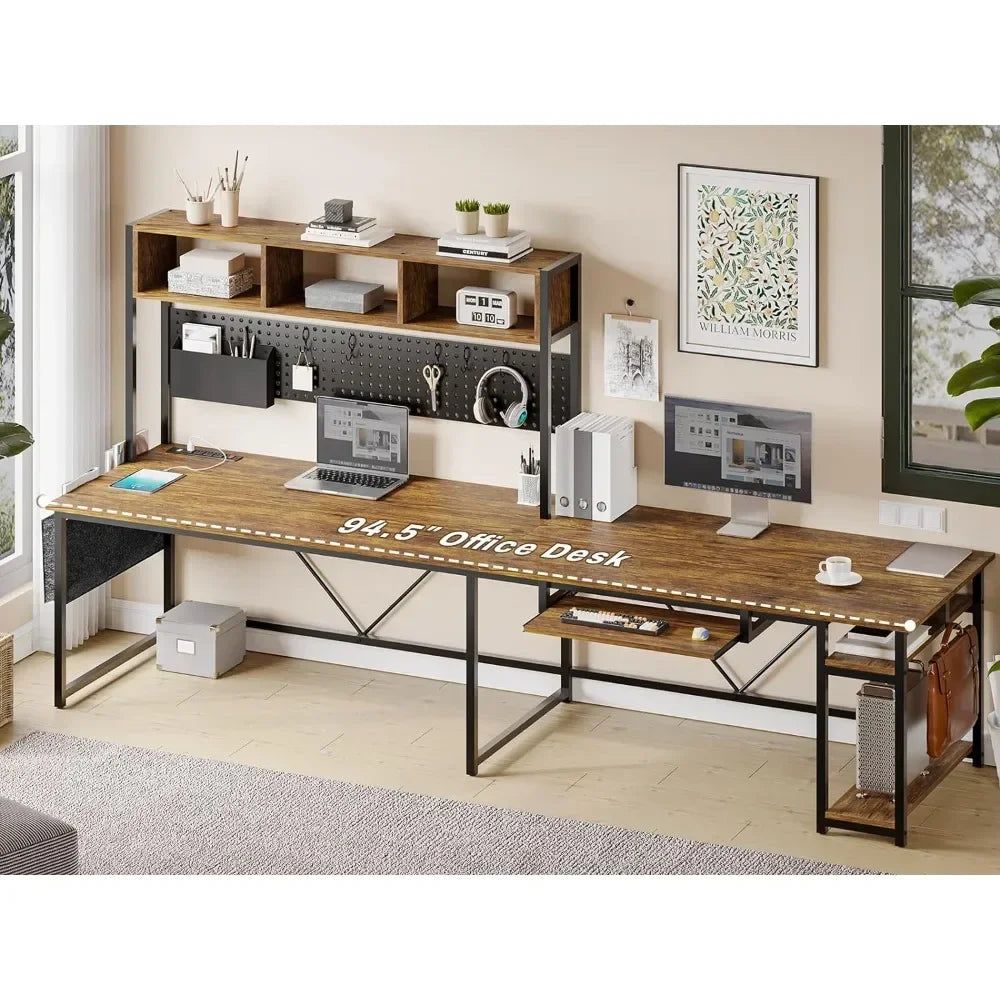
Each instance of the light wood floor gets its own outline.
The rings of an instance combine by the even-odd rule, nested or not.
[[[812,740],[582,704],[562,705],[487,763],[478,779],[463,775],[464,689],[456,684],[252,653],[243,665],[217,682],[157,671],[151,650],[134,668],[122,668],[92,694],[60,712],[52,708],[51,657],[36,653],[15,666],[15,722],[0,731],[0,746],[39,729],[308,774],[607,823],[712,842],[780,852],[885,871],[1000,873],[1000,794],[995,770],[961,765],[911,816],[910,848],[901,851],[884,840],[841,832],[821,837],[814,832],[814,749]],[[531,696],[482,689],[480,733],[483,743],[536,702]],[[73,676],[135,637],[108,631],[70,659]],[[832,795],[853,784],[851,747],[831,744]]]

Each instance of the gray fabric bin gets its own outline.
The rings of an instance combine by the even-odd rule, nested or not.
[[[157,619],[157,665],[164,670],[204,677],[217,678],[242,662],[245,656],[246,614],[242,609],[186,600]]]

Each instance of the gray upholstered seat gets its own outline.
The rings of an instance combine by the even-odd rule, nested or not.
[[[0,874],[28,875],[35,874],[76,874],[78,870],[78,847],[76,830],[66,823],[11,800],[0,797]]]

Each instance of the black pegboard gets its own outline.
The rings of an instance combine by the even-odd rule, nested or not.
[[[318,395],[333,395],[406,405],[412,415],[475,423],[472,411],[477,384],[482,373],[495,365],[507,364],[521,373],[529,387],[527,429],[538,430],[537,384],[539,351],[363,329],[351,329],[250,316],[218,310],[193,310],[171,307],[170,338],[180,337],[182,323],[191,322],[223,326],[225,340],[232,336],[241,342],[244,329],[257,336],[257,346],[275,346],[280,361],[276,367],[275,397],[310,402]],[[557,426],[570,418],[570,362],[568,356],[552,354],[552,425]],[[292,371],[305,336],[309,338],[310,355],[317,370],[314,393],[292,391]],[[488,392],[499,412],[520,398],[520,389],[513,378],[503,374],[492,377]],[[438,386],[438,411],[433,414],[429,389],[422,376],[424,364],[438,364],[443,372]]]

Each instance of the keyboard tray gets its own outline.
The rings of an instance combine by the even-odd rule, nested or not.
[[[682,611],[672,611],[664,606],[657,607],[579,597],[566,597],[523,625],[523,629],[529,633],[561,637],[708,659],[719,656],[739,638],[739,624],[736,618]],[[638,614],[667,621],[668,627],[660,636],[563,622],[559,618],[566,609],[575,607],[629,614]],[[691,640],[691,631],[696,626],[709,628],[710,638],[705,641]]]

